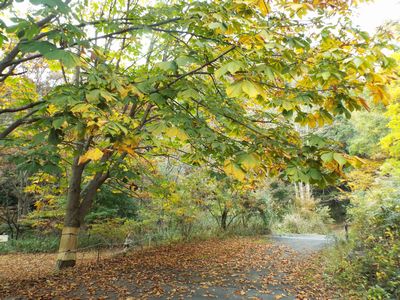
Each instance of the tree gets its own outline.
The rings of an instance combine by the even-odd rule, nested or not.
[[[351,111],[365,108],[367,102],[361,97],[367,90],[377,102],[387,101],[385,86],[389,82],[393,60],[383,54],[382,49],[392,47],[387,41],[391,33],[385,32],[373,37],[351,26],[348,16],[348,5],[342,1],[287,2],[277,0],[272,6],[265,0],[195,1],[175,1],[172,5],[159,0],[153,5],[142,5],[134,1],[93,1],[84,6],[81,2],[55,0],[39,2],[32,1],[37,20],[27,15],[13,19],[13,26],[2,25],[3,58],[0,62],[0,80],[22,75],[18,71],[21,65],[34,59],[58,60],[65,83],[59,85],[38,101],[33,100],[21,107],[2,109],[0,113],[28,112],[21,117],[15,117],[16,126],[3,132],[1,137],[17,142],[26,158],[22,165],[32,171],[39,170],[68,175],[67,205],[58,261],[58,268],[75,265],[78,230],[91,208],[99,188],[106,182],[122,177],[132,182],[142,175],[129,170],[140,164],[151,163],[155,157],[173,157],[194,165],[209,164],[240,181],[268,175],[280,175],[291,180],[328,185],[341,175],[344,167],[357,163],[356,159],[335,152],[327,141],[312,134],[302,140],[292,123],[314,127],[331,121],[338,115],[350,116]],[[1,7],[5,12],[13,10],[12,1],[6,1]],[[68,166],[66,173],[60,166]]]
[[[15,172],[9,164],[9,170],[0,173],[1,177],[0,182],[0,220],[7,224],[11,237],[17,239],[19,238],[21,226],[20,221],[30,212],[33,203],[31,195],[24,192],[24,189],[27,185],[27,180],[26,173],[19,172]]]
[[[188,197],[196,206],[209,213],[215,221],[219,228],[225,231],[232,224],[234,220],[240,216],[241,212],[240,208],[241,200],[246,192],[246,188],[244,184],[234,180],[224,174],[213,172],[211,170],[203,169],[195,170],[184,179],[182,185],[189,193]]]

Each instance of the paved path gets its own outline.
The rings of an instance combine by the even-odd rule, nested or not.
[[[253,288],[249,289],[244,288],[245,296],[237,292],[241,289],[237,286],[210,287],[207,291],[202,290],[198,290],[192,295],[191,299],[195,299],[197,300],[210,298],[223,299],[241,299],[274,300],[278,299],[285,300],[292,300],[299,299],[290,292],[291,287],[282,283],[282,280],[285,276],[284,272],[278,270],[271,279],[271,284],[269,284],[267,289],[269,292],[268,294],[260,293],[262,283],[260,282],[263,277],[265,277],[265,270],[253,271],[247,274],[247,280],[253,284]],[[317,252],[334,243],[334,238],[325,235],[313,234],[274,234],[266,237],[268,239],[278,246],[284,246],[289,248],[299,255],[299,259],[304,256]],[[288,252],[288,256],[292,256],[293,253]]]
[[[194,292],[189,299],[201,300],[199,299],[241,299],[274,300],[278,299],[285,300],[298,300],[297,295],[290,293],[291,287],[282,283],[286,274],[279,269],[270,279],[271,283],[266,288],[262,281],[265,277],[265,269],[257,271],[254,270],[246,274],[246,278],[243,280],[244,286],[238,286],[236,281],[229,285],[229,280],[222,286],[211,286],[206,289],[200,289],[195,284],[190,287]],[[298,254],[298,259],[311,254],[317,252],[334,243],[334,238],[325,235],[313,234],[274,234],[266,237],[266,239],[272,241],[275,245],[286,247]],[[268,294],[259,292],[263,289],[268,291]],[[293,252],[288,252],[288,256],[293,256]],[[248,287],[250,282],[251,288]],[[243,294],[239,293],[243,290]]]
[[[316,234],[285,234],[281,235],[276,234],[268,236],[274,243],[285,245],[302,254],[307,254],[311,252],[318,251],[334,243],[334,238],[329,236]]]

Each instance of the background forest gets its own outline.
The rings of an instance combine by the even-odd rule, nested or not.
[[[284,233],[315,233],[332,235],[337,244],[325,254],[329,279],[334,284],[345,284],[356,295],[373,299],[393,299],[400,296],[400,87],[398,81],[398,26],[389,24],[372,35],[352,27],[349,17],[351,13],[344,1],[313,1],[313,5],[300,1],[221,1],[188,1],[156,1],[151,4],[134,1],[75,1],[29,1],[35,14],[29,15],[12,1],[1,1],[0,41],[2,58],[0,69],[0,233],[10,235],[10,241],[0,244],[0,253],[43,252],[148,246],[219,237]],[[74,256],[59,257],[59,267],[68,266]],[[345,223],[349,230],[349,237],[344,232]],[[67,234],[77,237],[66,240]],[[15,17],[5,17],[11,11]]]

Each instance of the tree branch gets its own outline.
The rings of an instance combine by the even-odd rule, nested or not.
[[[12,108],[0,109],[0,114],[7,113],[12,113],[22,111],[36,106],[40,104],[45,103],[45,101],[38,101],[36,102],[35,102],[28,104],[27,105],[15,108]]]
[[[10,133],[23,124],[28,124],[33,123],[41,119],[39,118],[35,118],[29,119],[30,115],[31,116],[39,110],[34,110],[32,111],[23,117],[19,119],[14,122],[4,130],[1,132],[0,133],[0,140],[3,139],[9,135]]]

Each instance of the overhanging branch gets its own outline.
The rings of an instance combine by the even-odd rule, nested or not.
[[[32,108],[40,104],[45,103],[45,101],[38,101],[20,107],[14,108],[12,108],[0,109],[0,114],[7,113],[11,113],[18,112]]]

